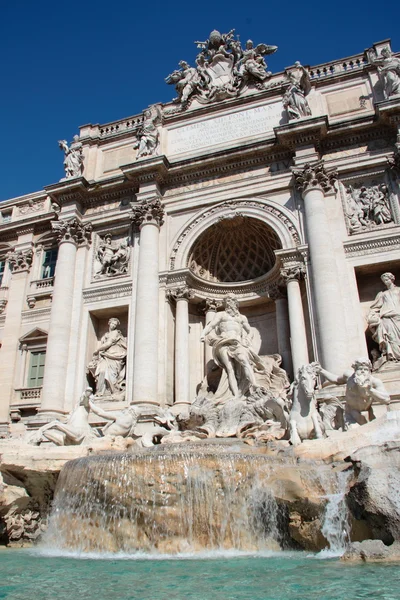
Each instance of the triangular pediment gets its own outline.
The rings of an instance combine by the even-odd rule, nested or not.
[[[48,332],[40,328],[34,328],[19,339],[20,344],[24,344],[29,343],[40,341],[47,340],[48,334]]]

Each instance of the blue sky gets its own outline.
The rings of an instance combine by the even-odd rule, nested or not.
[[[63,156],[56,143],[60,139],[71,140],[80,125],[88,123],[104,123],[139,113],[151,103],[168,101],[174,97],[174,88],[164,83],[164,77],[175,69],[180,58],[193,63],[196,55],[194,40],[206,39],[213,28],[225,32],[234,27],[244,43],[250,37],[256,44],[262,42],[278,46],[278,52],[267,58],[270,71],[277,72],[299,60],[305,65],[313,65],[358,53],[378,41],[391,37],[393,51],[400,51],[400,2],[393,0],[382,4],[336,0],[330,2],[250,2],[235,0],[224,2],[143,1],[139,3],[117,0],[110,2],[87,0],[35,0],[3,0],[0,30],[0,71],[2,92],[0,96],[2,142],[0,146],[0,200],[39,190],[63,177]]]

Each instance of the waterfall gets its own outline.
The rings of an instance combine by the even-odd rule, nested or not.
[[[323,518],[322,533],[326,539],[329,545],[329,549],[321,551],[320,556],[341,556],[344,552],[349,539],[348,508],[346,503],[345,496],[347,489],[348,480],[350,475],[350,471],[345,471],[337,474],[336,491],[326,496],[327,500]]]
[[[49,548],[68,549],[83,552],[133,552],[138,551],[170,553],[225,549],[253,551],[263,549],[278,550],[284,542],[285,516],[271,492],[269,479],[274,470],[274,461],[269,457],[230,451],[222,452],[215,446],[193,450],[178,448],[157,447],[135,454],[119,454],[88,457],[71,461],[65,465],[60,475],[44,545]]]

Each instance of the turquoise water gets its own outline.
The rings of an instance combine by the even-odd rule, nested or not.
[[[31,550],[5,550],[0,552],[0,599],[15,600],[137,600],[338,600],[379,599],[396,600],[400,599],[400,570],[397,564],[357,565],[346,565],[335,559],[321,559],[302,553],[282,553],[273,555],[237,556],[216,556],[204,558],[152,558],[112,557],[100,559],[47,556]]]

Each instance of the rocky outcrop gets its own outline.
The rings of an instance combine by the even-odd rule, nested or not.
[[[347,501],[351,512],[354,518],[354,528],[362,526],[364,530],[369,532],[369,537],[381,540],[386,544],[391,544],[396,540],[400,540],[400,442],[386,442],[388,443],[363,448],[351,454],[347,460],[353,464],[355,476],[355,480],[347,495]]]
[[[385,545],[381,540],[368,540],[370,539],[359,542],[355,542],[349,545],[341,560],[345,562],[377,562],[400,561],[400,543],[395,543],[389,546]]]

